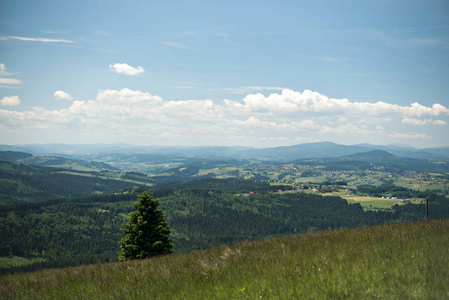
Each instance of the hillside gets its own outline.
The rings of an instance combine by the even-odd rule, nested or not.
[[[56,156],[33,156],[32,154],[16,151],[0,151],[0,160],[3,160],[11,162],[24,164],[28,165],[32,165],[48,167],[63,168],[68,170],[87,171],[98,171],[109,170],[116,171],[117,169],[105,163],[96,161],[85,161],[77,159],[70,159],[62,157]]]
[[[59,168],[20,164],[6,161],[0,161],[0,205],[7,204],[15,204],[65,198],[74,198],[97,193],[108,192],[133,186],[133,183],[118,180],[105,178],[100,178],[98,173],[90,173]]]
[[[4,299],[208,299],[338,299],[342,298],[361,299],[381,298],[386,299],[446,299],[449,295],[449,258],[447,250],[449,246],[449,220],[386,225],[312,233],[280,238],[272,238],[256,242],[248,241],[239,244],[218,246],[202,251],[171,255],[144,260],[94,265],[73,268],[41,271],[0,277],[0,289]]]
[[[177,185],[163,186],[164,190],[154,190],[154,196],[160,199],[162,208],[165,212],[171,229],[175,252],[183,252],[206,249],[212,246],[240,242],[248,239],[253,240],[276,236],[283,236],[311,232],[371,225],[422,220],[425,215],[425,204],[394,205],[391,209],[372,211],[363,209],[359,203],[351,203],[339,197],[286,191],[279,193],[270,193],[271,186],[249,181],[209,180],[200,180],[191,184],[204,189],[175,190]],[[117,261],[118,242],[124,235],[120,229],[133,209],[132,204],[143,190],[134,188],[124,191],[86,197],[71,200],[63,199],[29,204],[0,206],[0,274],[23,272],[47,268],[75,266],[86,264]],[[430,216],[431,220],[449,218],[449,199],[439,195],[429,195]],[[238,194],[208,188],[218,188],[228,190],[233,186],[237,189],[260,190],[252,194]],[[180,183],[179,188],[183,187],[185,183]]]
[[[7,161],[16,161],[20,159],[29,158],[27,157],[32,157],[32,154],[22,152],[14,151],[0,151],[0,160]]]
[[[292,161],[300,159],[309,159],[329,157],[336,157],[351,154],[367,151],[370,149],[362,146],[351,146],[341,145],[329,142],[319,142],[317,143],[309,143],[292,146],[246,150],[241,153],[242,156],[249,158],[249,157],[257,159],[275,161],[283,162]]]
[[[445,161],[434,162],[426,159],[422,159],[405,157],[401,157],[382,150],[369,150],[371,151],[357,153],[336,157],[331,157],[309,160],[301,160],[298,162],[306,162],[312,164],[323,164],[327,170],[347,170],[351,169],[358,170],[371,169],[373,168],[386,170],[388,172],[402,172],[406,170],[412,171],[435,172],[440,172],[444,173],[449,172],[449,163]]]

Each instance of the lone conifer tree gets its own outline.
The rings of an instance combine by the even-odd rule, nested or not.
[[[159,207],[160,204],[158,199],[153,199],[152,193],[146,192],[138,196],[138,201],[133,204],[137,211],[130,213],[129,221],[122,230],[126,233],[126,237],[120,241],[121,252],[119,254],[119,260],[122,261],[134,259],[142,259],[157,255],[167,254],[171,253],[171,248],[173,247],[172,240],[169,239],[170,229],[166,222],[166,218],[163,211]]]

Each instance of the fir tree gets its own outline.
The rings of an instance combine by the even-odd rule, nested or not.
[[[132,205],[136,208],[135,212],[130,213],[129,221],[122,230],[126,233],[126,237],[120,241],[121,252],[119,254],[119,260],[122,261],[134,259],[141,259],[164,254],[169,254],[173,246],[171,238],[169,240],[170,229],[166,221],[165,213],[159,207],[160,204],[158,199],[153,199],[151,192],[146,192],[137,196],[139,200]]]

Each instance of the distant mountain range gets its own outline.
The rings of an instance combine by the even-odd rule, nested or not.
[[[225,158],[242,159],[254,159],[275,162],[289,162],[297,160],[327,158],[332,158],[344,156],[376,150],[381,150],[400,157],[449,162],[449,147],[429,148],[421,149],[415,148],[405,145],[375,145],[369,144],[347,145],[343,145],[330,142],[319,142],[317,143],[309,143],[283,147],[263,148],[214,146],[193,146],[189,147],[177,146],[143,146],[124,144],[97,144],[81,145],[53,144],[7,145],[0,145],[0,151],[18,151],[30,153],[34,155],[44,155],[61,156],[71,158],[79,157],[81,159],[90,160],[97,159],[103,156],[113,154],[151,154],[168,155],[182,157],[193,157],[209,159],[221,159]]]
[[[317,159],[305,160],[301,160],[297,162],[305,161],[310,164],[314,164],[323,165],[328,170],[361,170],[370,169],[374,167],[383,169],[389,172],[417,171],[440,172],[444,173],[449,171],[449,163],[445,161],[434,161],[426,159],[403,157],[398,156],[382,150],[371,150],[371,151],[353,154],[337,157],[332,157]]]
[[[71,170],[88,171],[96,171],[107,170],[118,171],[118,169],[111,166],[102,162],[94,161],[87,161],[76,159],[71,159],[62,157],[54,156],[34,156],[29,153],[20,152],[16,151],[0,151],[0,161],[4,161],[23,164],[26,165],[31,165],[45,167],[54,167],[67,169]]]

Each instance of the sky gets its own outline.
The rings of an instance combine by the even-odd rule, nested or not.
[[[124,143],[140,145],[229,146],[276,147],[324,141],[350,145],[362,143],[381,144],[405,144],[420,148],[449,146],[449,1],[424,0],[284,1],[229,1],[59,0],[53,1],[1,0],[0,5],[0,144],[62,143],[69,144]]]

